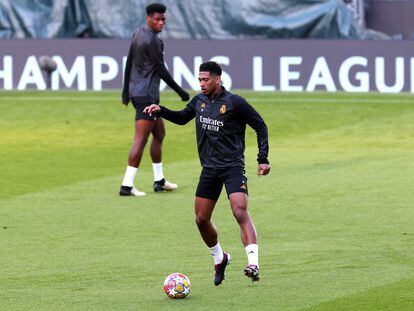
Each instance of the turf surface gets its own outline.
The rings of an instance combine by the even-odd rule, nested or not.
[[[193,219],[193,198],[200,170],[195,141],[193,122],[183,127],[168,123],[164,151],[165,173],[168,179],[179,184],[179,190],[173,193],[155,194],[151,192],[152,170],[147,148],[137,178],[137,187],[149,194],[139,198],[120,198],[117,193],[126,165],[126,160],[133,134],[133,110],[119,105],[119,92],[0,92],[0,310],[246,310],[414,310],[414,99],[413,95],[264,93],[240,91],[262,115],[269,127],[271,175],[259,178],[255,175],[257,146],[254,131],[247,129],[246,154],[250,196],[249,206],[259,234],[262,281],[251,284],[242,274],[246,256],[240,241],[238,226],[233,218],[225,194],[220,198],[213,216],[219,231],[222,246],[233,255],[224,284],[216,288],[212,282],[212,260],[199,235]],[[178,301],[169,300],[162,291],[163,280],[171,272],[184,272],[193,283],[189,298]],[[162,103],[174,109],[183,107],[174,94],[166,92],[162,94]]]

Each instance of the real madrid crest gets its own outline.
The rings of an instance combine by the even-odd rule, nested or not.
[[[200,106],[201,110],[202,113],[203,111],[206,106],[204,102],[202,102]]]
[[[220,114],[225,114],[227,110],[226,107],[226,105],[222,105],[220,109]]]

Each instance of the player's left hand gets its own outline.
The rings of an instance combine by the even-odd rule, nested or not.
[[[188,92],[184,91],[183,92],[179,94],[181,98],[182,101],[188,101],[190,98],[190,96]]]
[[[268,164],[259,164],[258,166],[258,170],[257,172],[258,176],[266,175],[269,174],[271,166]]]

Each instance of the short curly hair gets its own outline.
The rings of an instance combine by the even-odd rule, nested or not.
[[[199,68],[200,73],[202,71],[203,71],[218,75],[219,76],[221,76],[222,72],[222,68],[221,68],[220,64],[214,61],[209,61],[202,63]]]
[[[146,10],[147,16],[153,15],[151,14],[156,13],[164,14],[166,11],[166,6],[162,4],[158,3],[154,3],[150,4],[146,7]]]

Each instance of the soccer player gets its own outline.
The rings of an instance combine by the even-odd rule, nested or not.
[[[216,228],[211,220],[212,212],[219,197],[224,183],[233,214],[241,228],[241,238],[246,250],[248,263],[243,273],[253,281],[259,281],[258,244],[256,230],[247,209],[248,203],[248,196],[247,179],[245,175],[245,159],[244,155],[246,123],[256,131],[259,151],[258,156],[258,175],[266,175],[271,171],[268,159],[268,135],[267,128],[263,120],[256,110],[247,103],[245,99],[226,90],[221,84],[221,67],[217,62],[209,61],[200,65],[198,78],[201,86],[201,93],[194,97],[182,111],[173,111],[155,104],[145,108],[144,111],[150,115],[158,115],[174,123],[184,125],[195,117],[198,151],[202,168],[195,199],[195,220],[203,239],[214,258],[214,285],[219,286],[225,278],[225,270],[230,261],[230,254],[223,251],[220,245]]]
[[[146,7],[147,16],[146,25],[137,29],[133,35],[126,64],[122,97],[122,103],[127,106],[130,100],[136,110],[135,123],[135,135],[129,155],[127,169],[119,191],[121,196],[141,196],[146,194],[135,188],[134,181],[148,138],[151,132],[153,137],[150,148],[150,154],[153,162],[154,180],[153,188],[157,192],[176,189],[178,185],[165,181],[162,165],[162,142],[165,135],[165,128],[162,118],[150,116],[142,111],[146,106],[159,103],[160,95],[159,89],[160,85],[160,79],[164,80],[172,89],[176,91],[183,101],[189,101],[189,94],[174,81],[164,64],[163,51],[163,42],[158,38],[158,34],[162,31],[165,24],[165,16],[166,8],[163,4],[153,3]]]

